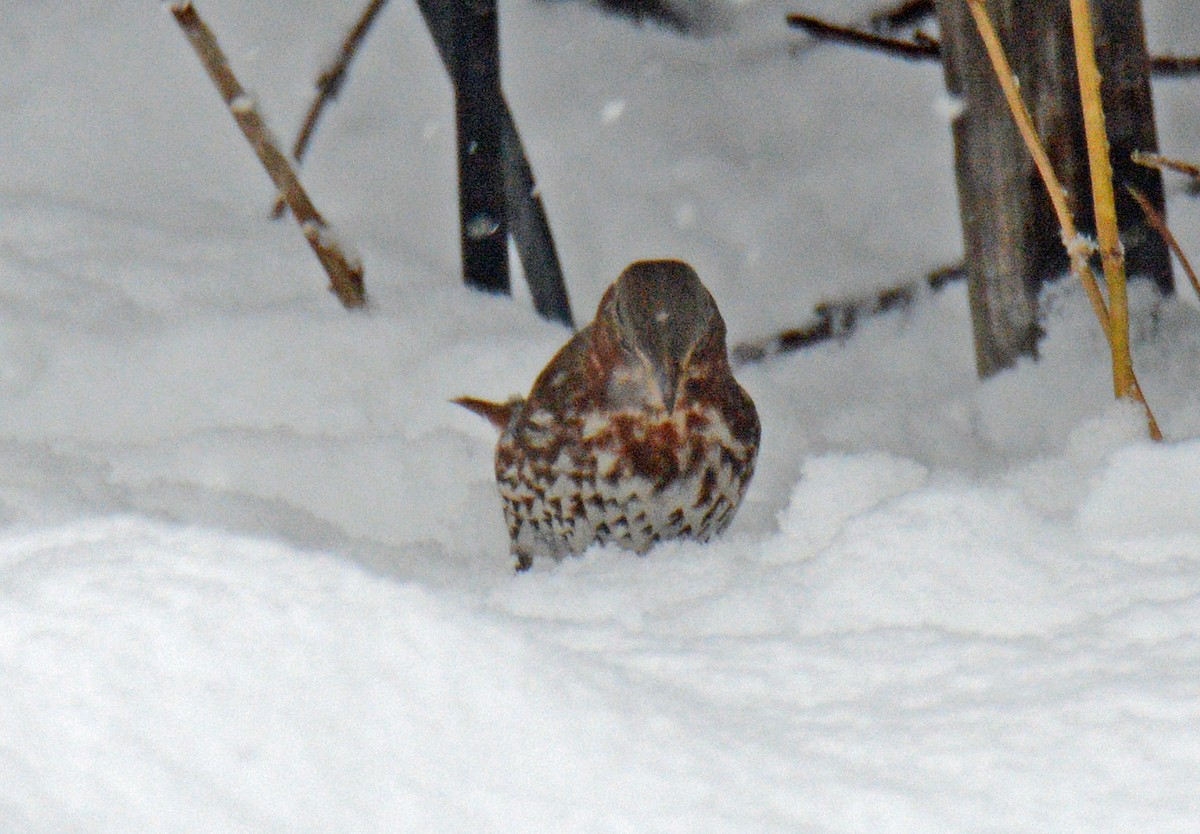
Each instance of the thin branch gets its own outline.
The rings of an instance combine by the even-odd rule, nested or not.
[[[739,343],[730,350],[733,362],[738,365],[760,361],[784,353],[800,350],[835,339],[846,339],[861,322],[898,309],[907,309],[920,296],[922,283],[936,293],[951,283],[966,278],[961,264],[939,268],[929,273],[923,281],[914,281],[887,288],[867,298],[848,298],[822,303],[814,307],[813,320],[803,326],[785,329],[773,336],[758,340]]]
[[[909,40],[889,37],[850,26],[842,26],[814,16],[795,13],[787,15],[787,21],[792,27],[801,29],[816,39],[849,45],[912,61],[933,61],[941,59],[941,45],[939,40],[919,31]],[[1200,74],[1200,56],[1165,56],[1150,56],[1151,73],[1156,76],[1169,77],[1185,77]],[[890,29],[893,25],[890,17],[885,16],[880,19]],[[913,2],[918,12],[924,7],[924,2]],[[914,17],[919,20],[919,15],[914,11]]]
[[[1160,55],[1151,57],[1151,70],[1154,75],[1165,77],[1180,77],[1200,74],[1200,56],[1186,56]]]
[[[1168,169],[1188,176],[1200,182],[1200,166],[1166,157],[1158,154],[1149,153],[1135,150],[1131,155],[1132,160],[1137,164],[1161,170]]]
[[[1180,262],[1192,285],[1198,297],[1200,297],[1200,281],[1187,256],[1168,226],[1164,217],[1141,191],[1131,185],[1125,185],[1126,189],[1140,206],[1148,221],[1155,229]]]
[[[302,161],[318,122],[328,104],[340,94],[350,64],[387,0],[371,0],[341,44],[338,55],[334,61],[321,72],[315,83],[317,94],[312,102],[292,147],[292,157],[298,163]],[[277,219],[282,216],[286,203],[282,194],[277,198],[271,217]]]
[[[926,37],[912,41],[892,38],[830,23],[819,18],[801,14],[788,14],[787,21],[790,26],[802,29],[815,38],[848,44],[871,49],[909,60],[935,60],[940,58],[940,46],[937,41]]]
[[[332,290],[346,308],[363,307],[366,303],[362,264],[348,258],[302,187],[292,167],[271,136],[253,98],[241,86],[214,37],[189,0],[168,3],[168,7],[193,47],[243,133],[252,146],[275,186],[284,196],[306,239],[329,276]]]
[[[502,131],[505,200],[509,211],[509,231],[513,238],[536,309],[541,316],[574,328],[569,299],[546,213],[538,192],[531,167],[507,103],[501,100],[499,117]],[[451,0],[416,0],[445,68],[449,72],[453,64],[453,41],[457,4]],[[348,75],[349,67],[383,3],[373,0],[364,10],[358,21],[343,42],[338,62],[323,73],[317,83],[318,95],[324,90],[327,78],[337,78],[338,91]],[[323,103],[314,100],[309,113],[320,110],[334,98],[329,94]],[[315,118],[305,141],[309,140],[317,127]],[[301,150],[298,136],[296,149]]]
[[[510,212],[510,229],[535,308],[540,315],[552,321],[558,321],[574,330],[574,325],[564,276],[558,257],[549,223],[536,181],[513,116],[507,103],[501,94],[498,115],[501,121],[503,152],[505,163],[505,202]],[[460,5],[449,0],[415,0],[447,74],[453,75],[455,30],[455,12]]]

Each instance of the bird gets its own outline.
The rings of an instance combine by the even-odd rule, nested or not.
[[[761,431],[755,403],[733,376],[727,352],[725,323],[712,296],[690,264],[677,260],[643,260],[632,263],[603,294],[593,321],[572,336],[538,375],[527,397],[496,402],[463,395],[451,401],[485,418],[500,431],[493,464],[517,571],[529,570],[535,558],[561,559],[582,553],[594,543],[610,543],[643,556],[658,542],[680,538],[707,541],[730,526],[754,472]]]

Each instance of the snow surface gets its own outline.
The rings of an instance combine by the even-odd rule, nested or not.
[[[1163,304],[1134,289],[1137,368],[1169,442],[1149,444],[1138,411],[1111,403],[1103,344],[1081,292],[1065,284],[1048,296],[1043,357],[982,384],[974,376],[964,289],[953,286],[863,327],[850,339],[740,369],[765,426],[759,471],[731,533],[711,545],[668,544],[643,559],[609,549],[514,576],[491,474],[492,430],[447,399],[521,393],[566,335],[517,303],[466,293],[458,284],[449,88],[412,3],[389,4],[302,172],[320,208],[364,257],[371,311],[343,312],[294,226],[265,221],[271,188],[178,30],[156,3],[9,4],[0,39],[0,517],[0,831],[25,832],[233,831],[598,832],[1195,832],[1200,813],[1200,310],[1188,291]],[[580,320],[626,262],[667,255],[692,260],[720,302],[735,342],[804,322],[817,301],[865,293],[956,259],[960,250],[941,72],[829,47],[814,48],[784,26],[781,2],[708,2],[714,37],[691,41],[563,3],[504,0],[505,83],[553,222]],[[300,120],[315,76],[360,5],[350,0],[206,0],[199,6],[281,136]],[[1200,159],[1196,81],[1156,85],[1163,149]],[[1200,15],[1186,0],[1146,0],[1152,44],[1165,52],[1196,52]],[[1200,207],[1173,185],[1170,212],[1177,236],[1200,258]],[[862,20],[873,4],[824,0],[806,10]]]

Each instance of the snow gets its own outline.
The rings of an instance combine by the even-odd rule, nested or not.
[[[1200,392],[1200,306],[1186,288],[1166,303],[1132,285],[1135,364],[1168,442],[1151,444],[1138,408],[1112,402],[1106,349],[1082,290],[1065,283],[1048,292],[1042,357],[983,383],[975,378],[964,287],[954,285],[864,324],[848,338],[739,368],[764,422],[759,470],[732,530],[708,546],[672,542],[641,558],[608,548],[514,576],[491,470],[494,430],[448,399],[522,393],[567,334],[535,317],[521,287],[514,302],[466,292],[459,284],[450,89],[413,3],[389,4],[300,172],[316,203],[364,259],[371,310],[343,311],[295,225],[265,220],[274,192],[170,16],[132,1],[13,5],[0,36],[0,142],[0,709],[0,831],[1192,832],[1200,809]],[[802,42],[774,0],[699,4],[713,37],[691,40],[598,14],[578,3],[502,3],[505,85],[548,208],[580,321],[628,261],[664,255],[692,261],[720,304],[735,343],[805,322],[818,301],[865,295],[956,259],[960,249],[941,71]],[[360,9],[351,0],[300,0],[277,8],[236,0],[207,0],[199,7],[282,135],[301,119],[323,56]],[[1193,80],[1156,85],[1162,147],[1174,157],[1200,158]],[[1192,3],[1146,0],[1151,42],[1165,52],[1195,52],[1200,22]],[[1200,258],[1200,209],[1169,179],[1171,223],[1186,250]],[[873,3],[810,3],[814,12],[865,20]]]
[[[243,115],[257,110],[257,102],[253,95],[246,93],[240,93],[233,98],[229,103],[229,108],[234,114]]]

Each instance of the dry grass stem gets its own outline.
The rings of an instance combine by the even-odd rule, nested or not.
[[[303,159],[318,122],[328,104],[337,97],[341,90],[350,64],[387,0],[371,0],[343,41],[337,57],[318,77],[315,83],[317,94],[310,106],[292,148],[292,157],[298,163]],[[271,215],[277,219],[282,216],[287,203],[282,193],[277,199]]]
[[[1097,233],[1108,292],[1110,330],[1108,334],[1111,353],[1114,391],[1118,398],[1132,398],[1142,405],[1146,413],[1150,436],[1156,440],[1162,440],[1162,435],[1152,412],[1142,393],[1134,372],[1130,347],[1125,258],[1120,238],[1113,183],[1113,174],[1101,95],[1101,79],[1097,64],[1089,0],[1070,0],[1076,60],[1089,161],[1094,212],[1097,226]]]
[[[1140,206],[1148,221],[1155,229],[1178,259],[1198,297],[1200,297],[1200,281],[1190,261],[1170,229],[1162,215],[1142,192],[1131,185],[1127,185],[1126,189]]]
[[[1107,286],[1114,387],[1117,397],[1128,397],[1133,389],[1132,361],[1129,348],[1129,331],[1124,254],[1119,235],[1109,146],[1101,97],[1099,70],[1096,63],[1094,37],[1088,0],[1070,0],[1076,61],[1088,154],[1093,204],[1099,247]]]
[[[254,149],[275,186],[284,196],[306,239],[329,276],[332,290],[346,308],[363,307],[366,302],[361,264],[348,258],[302,187],[292,167],[269,133],[253,99],[239,83],[215,38],[191,2],[169,2],[168,7],[193,47],[243,133]]]

